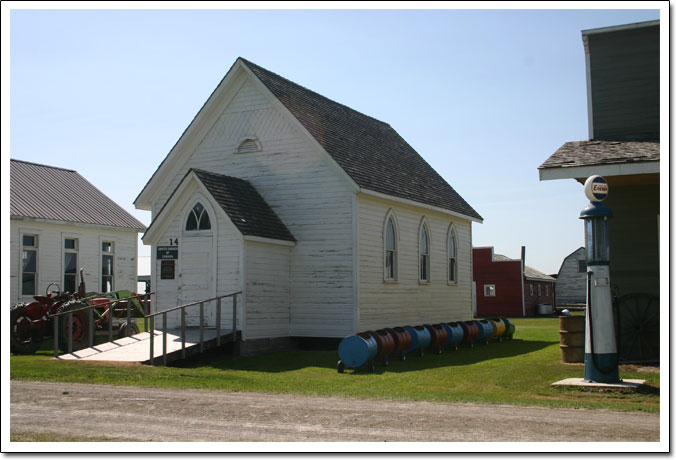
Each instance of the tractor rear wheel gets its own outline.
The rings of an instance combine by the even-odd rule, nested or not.
[[[72,351],[76,351],[85,348],[88,343],[89,317],[87,311],[72,312]],[[59,345],[62,350],[67,352],[68,346],[68,337],[70,329],[70,323],[68,319],[68,315],[63,315],[59,317]],[[62,313],[87,307],[87,304],[78,300],[73,300],[61,306],[56,312]]]
[[[10,339],[10,351],[14,354],[33,354],[40,346],[40,340],[36,340],[33,336],[33,330],[31,318],[26,313],[26,303],[20,303],[11,307],[10,314],[10,324],[11,328]]]

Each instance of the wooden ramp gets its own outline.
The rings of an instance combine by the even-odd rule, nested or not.
[[[62,360],[89,361],[124,362],[132,362],[150,364],[150,332],[144,332],[132,336],[82,349],[72,353],[61,355],[55,358]],[[218,346],[216,328],[204,328],[202,348],[200,345],[200,328],[186,328],[185,349],[185,358],[189,357]],[[180,329],[167,330],[166,347],[166,363],[183,358],[181,334]],[[154,364],[159,365],[164,364],[163,332],[155,329],[153,348]],[[221,336],[220,346],[233,342],[233,335],[231,331]],[[236,334],[239,340],[239,330]]]

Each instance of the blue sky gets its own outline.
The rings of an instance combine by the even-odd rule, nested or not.
[[[473,224],[474,246],[494,246],[497,252],[518,259],[521,245],[527,246],[527,264],[546,273],[556,273],[564,257],[583,244],[583,227],[577,216],[586,203],[581,186],[572,180],[539,182],[537,167],[566,141],[588,139],[584,55],[580,30],[658,19],[660,10],[454,10],[14,10],[10,11],[9,78],[9,145],[3,140],[3,164],[12,158],[74,169],[145,224],[150,224],[150,212],[134,210],[133,201],[238,55],[332,99],[390,124],[484,217],[484,224]],[[6,101],[3,97],[3,133],[7,129]],[[7,72],[3,69],[3,93],[7,90]],[[140,255],[150,255],[147,246]],[[666,3],[648,5],[665,8]]]

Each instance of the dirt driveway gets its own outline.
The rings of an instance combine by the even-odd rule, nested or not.
[[[659,414],[623,413],[600,410],[560,409],[456,403],[410,402],[290,395],[278,395],[201,390],[161,389],[120,386],[11,381],[10,431],[14,433],[37,433],[85,438],[107,438],[112,441],[201,441],[220,442],[243,441],[408,441],[413,442],[436,441],[545,441],[659,441]]]

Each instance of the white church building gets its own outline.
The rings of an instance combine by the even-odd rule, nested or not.
[[[135,207],[152,212],[152,222],[144,236],[144,243],[152,246],[153,310],[157,311],[242,290],[238,303],[238,327],[243,341],[293,337],[342,337],[364,330],[412,324],[465,320],[472,318],[472,222],[483,222],[480,216],[391,126],[326,98],[239,57],[137,197]],[[207,326],[214,326],[215,316],[211,303],[204,317]],[[169,260],[158,257],[158,250],[174,252]],[[172,316],[174,326],[179,316]]]

